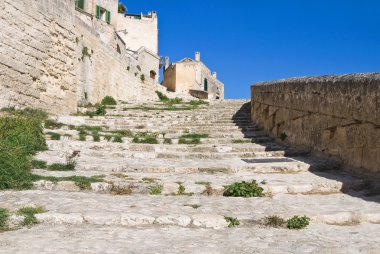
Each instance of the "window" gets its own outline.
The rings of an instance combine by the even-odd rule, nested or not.
[[[85,6],[85,0],[75,0],[75,6],[80,9],[84,10]]]
[[[156,72],[152,70],[150,72],[150,78],[154,80],[155,80],[156,76]]]
[[[121,54],[121,50],[119,45],[117,43],[117,53]]]
[[[96,8],[96,15],[95,13],[96,18],[97,18],[106,22],[109,24],[111,20],[111,13],[107,10],[97,5]]]
[[[208,81],[205,77],[204,82],[204,91],[208,91]]]

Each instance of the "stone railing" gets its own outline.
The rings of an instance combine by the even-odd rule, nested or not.
[[[252,108],[252,119],[266,130],[276,137],[291,145],[301,147],[339,159],[344,165],[361,173],[366,173],[380,175],[380,73],[311,77],[286,79],[277,81],[258,83],[251,86]]]

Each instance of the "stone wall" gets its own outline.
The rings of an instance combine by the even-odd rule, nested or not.
[[[46,109],[53,113],[72,112],[76,111],[76,92],[75,67],[76,62],[74,26],[75,17],[74,0],[25,0],[21,1],[9,0],[0,0],[0,7],[0,107],[34,107]]]
[[[340,159],[344,164],[361,173],[380,174],[380,73],[370,73],[368,74],[360,74],[287,79],[272,82],[258,83],[251,86],[252,106],[252,119],[276,137],[286,137],[285,142],[297,146],[309,149]]]
[[[91,27],[77,17],[76,30],[79,39],[77,49],[78,67],[77,71],[78,87],[78,101],[82,104],[100,102],[106,95],[113,96],[115,99],[127,101],[144,101],[158,99],[154,91],[160,90],[161,86],[147,82],[141,82],[140,75],[136,75],[128,66],[130,66],[130,60],[127,55],[119,54],[116,49],[106,44],[100,39],[100,35]],[[86,48],[88,55],[83,55],[83,50]]]

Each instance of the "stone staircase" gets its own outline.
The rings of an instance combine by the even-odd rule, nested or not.
[[[6,250],[25,251],[21,246],[28,238],[31,231],[45,236],[36,247],[42,252],[52,250],[83,253],[119,253],[128,250],[132,253],[176,253],[180,252],[203,253],[226,253],[227,249],[235,253],[252,253],[256,252],[281,253],[328,251],[343,251],[358,248],[373,250],[380,248],[380,235],[372,232],[380,232],[380,196],[368,196],[365,181],[341,172],[332,171],[323,159],[306,156],[288,157],[286,147],[277,143],[258,126],[250,121],[250,108],[247,100],[226,100],[200,106],[191,110],[182,105],[169,111],[164,103],[152,103],[140,105],[123,104],[107,109],[107,115],[92,118],[84,116],[59,116],[54,119],[62,125],[55,129],[45,129],[47,139],[51,132],[60,134],[60,140],[47,140],[49,150],[36,155],[36,159],[51,163],[65,163],[65,156],[75,151],[80,152],[75,171],[52,171],[44,169],[33,169],[34,173],[45,176],[64,177],[76,176],[97,177],[100,182],[93,182],[86,188],[82,188],[72,181],[55,181],[42,180],[35,183],[35,190],[18,192],[8,191],[0,194],[3,205],[11,210],[30,205],[43,205],[49,212],[36,215],[40,225],[28,231],[16,231],[4,234],[8,242],[16,244]],[[263,227],[260,223],[265,217],[274,215],[287,218],[297,215],[305,215],[311,218],[311,225],[304,230],[296,231]],[[225,186],[238,182],[255,180],[264,189],[265,197],[248,198],[223,196]],[[92,252],[77,243],[75,249],[57,236],[63,234],[75,243],[77,237],[98,247]],[[155,136],[157,144],[134,143],[134,136],[137,132]],[[199,144],[180,144],[183,136],[202,133]],[[114,142],[108,135],[127,130],[133,133],[120,138],[122,142]],[[239,228],[230,229],[225,217],[237,218],[240,222]],[[130,248],[117,243],[105,246],[108,241],[127,239]],[[78,132],[78,126],[90,126],[85,134]],[[94,133],[89,130],[95,126],[101,127]],[[87,231],[92,235],[91,239],[85,236]],[[49,245],[49,240],[54,241],[53,247]],[[99,136],[99,141],[94,141],[94,136]],[[356,241],[356,245],[350,245],[350,241]],[[301,237],[303,242],[296,243]]]

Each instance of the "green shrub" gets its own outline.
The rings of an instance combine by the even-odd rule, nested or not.
[[[264,196],[263,192],[263,188],[262,188],[257,184],[255,180],[251,181],[253,182],[244,182],[246,181],[234,183],[226,187],[226,188],[223,194],[224,196],[243,197],[260,197]]]
[[[111,96],[105,96],[101,102],[102,105],[117,105],[117,101]]]
[[[155,185],[151,186],[147,189],[149,189],[149,194],[152,195],[160,195],[162,193],[163,187],[162,185]]]
[[[8,223],[9,213],[7,209],[1,208],[0,209],[0,232],[4,230],[8,229]]]
[[[93,137],[93,141],[95,142],[99,142],[100,140],[100,135],[98,134],[94,134]]]
[[[30,172],[32,157],[36,152],[46,150],[47,147],[42,129],[42,121],[46,115],[39,111],[29,110],[25,112],[21,111],[15,111],[16,116],[13,116],[0,118],[0,190],[9,189],[30,189],[33,185],[32,179],[34,179]]]
[[[59,133],[51,132],[47,132],[46,134],[50,136],[51,140],[60,140],[61,139],[61,135]]]
[[[82,141],[86,141],[86,134],[79,134],[79,140]]]
[[[96,108],[95,114],[97,115],[95,116],[102,116],[106,115],[106,107],[103,105],[98,105]]]
[[[169,101],[169,98],[161,92],[160,91],[156,91],[156,93],[160,101],[165,102]]]
[[[36,218],[35,215],[36,214],[42,213],[46,212],[45,208],[41,207],[25,207],[18,209],[17,214],[25,217],[21,223],[22,226],[32,227],[31,226],[36,224],[38,223]]]
[[[38,160],[32,160],[31,163],[32,167],[36,169],[46,169],[47,167],[47,163],[46,161]]]
[[[280,135],[280,137],[281,141],[285,141],[287,137],[287,134],[284,132],[283,131]]]
[[[165,138],[163,143],[166,144],[172,144],[172,140],[168,138]]]
[[[240,221],[236,218],[230,217],[226,217],[226,216],[224,217],[225,219],[228,223],[228,227],[230,228],[235,227],[240,225]]]
[[[287,220],[287,227],[290,229],[301,229],[306,228],[309,224],[311,219],[306,216],[301,217],[299,216],[293,216],[293,217]]]

